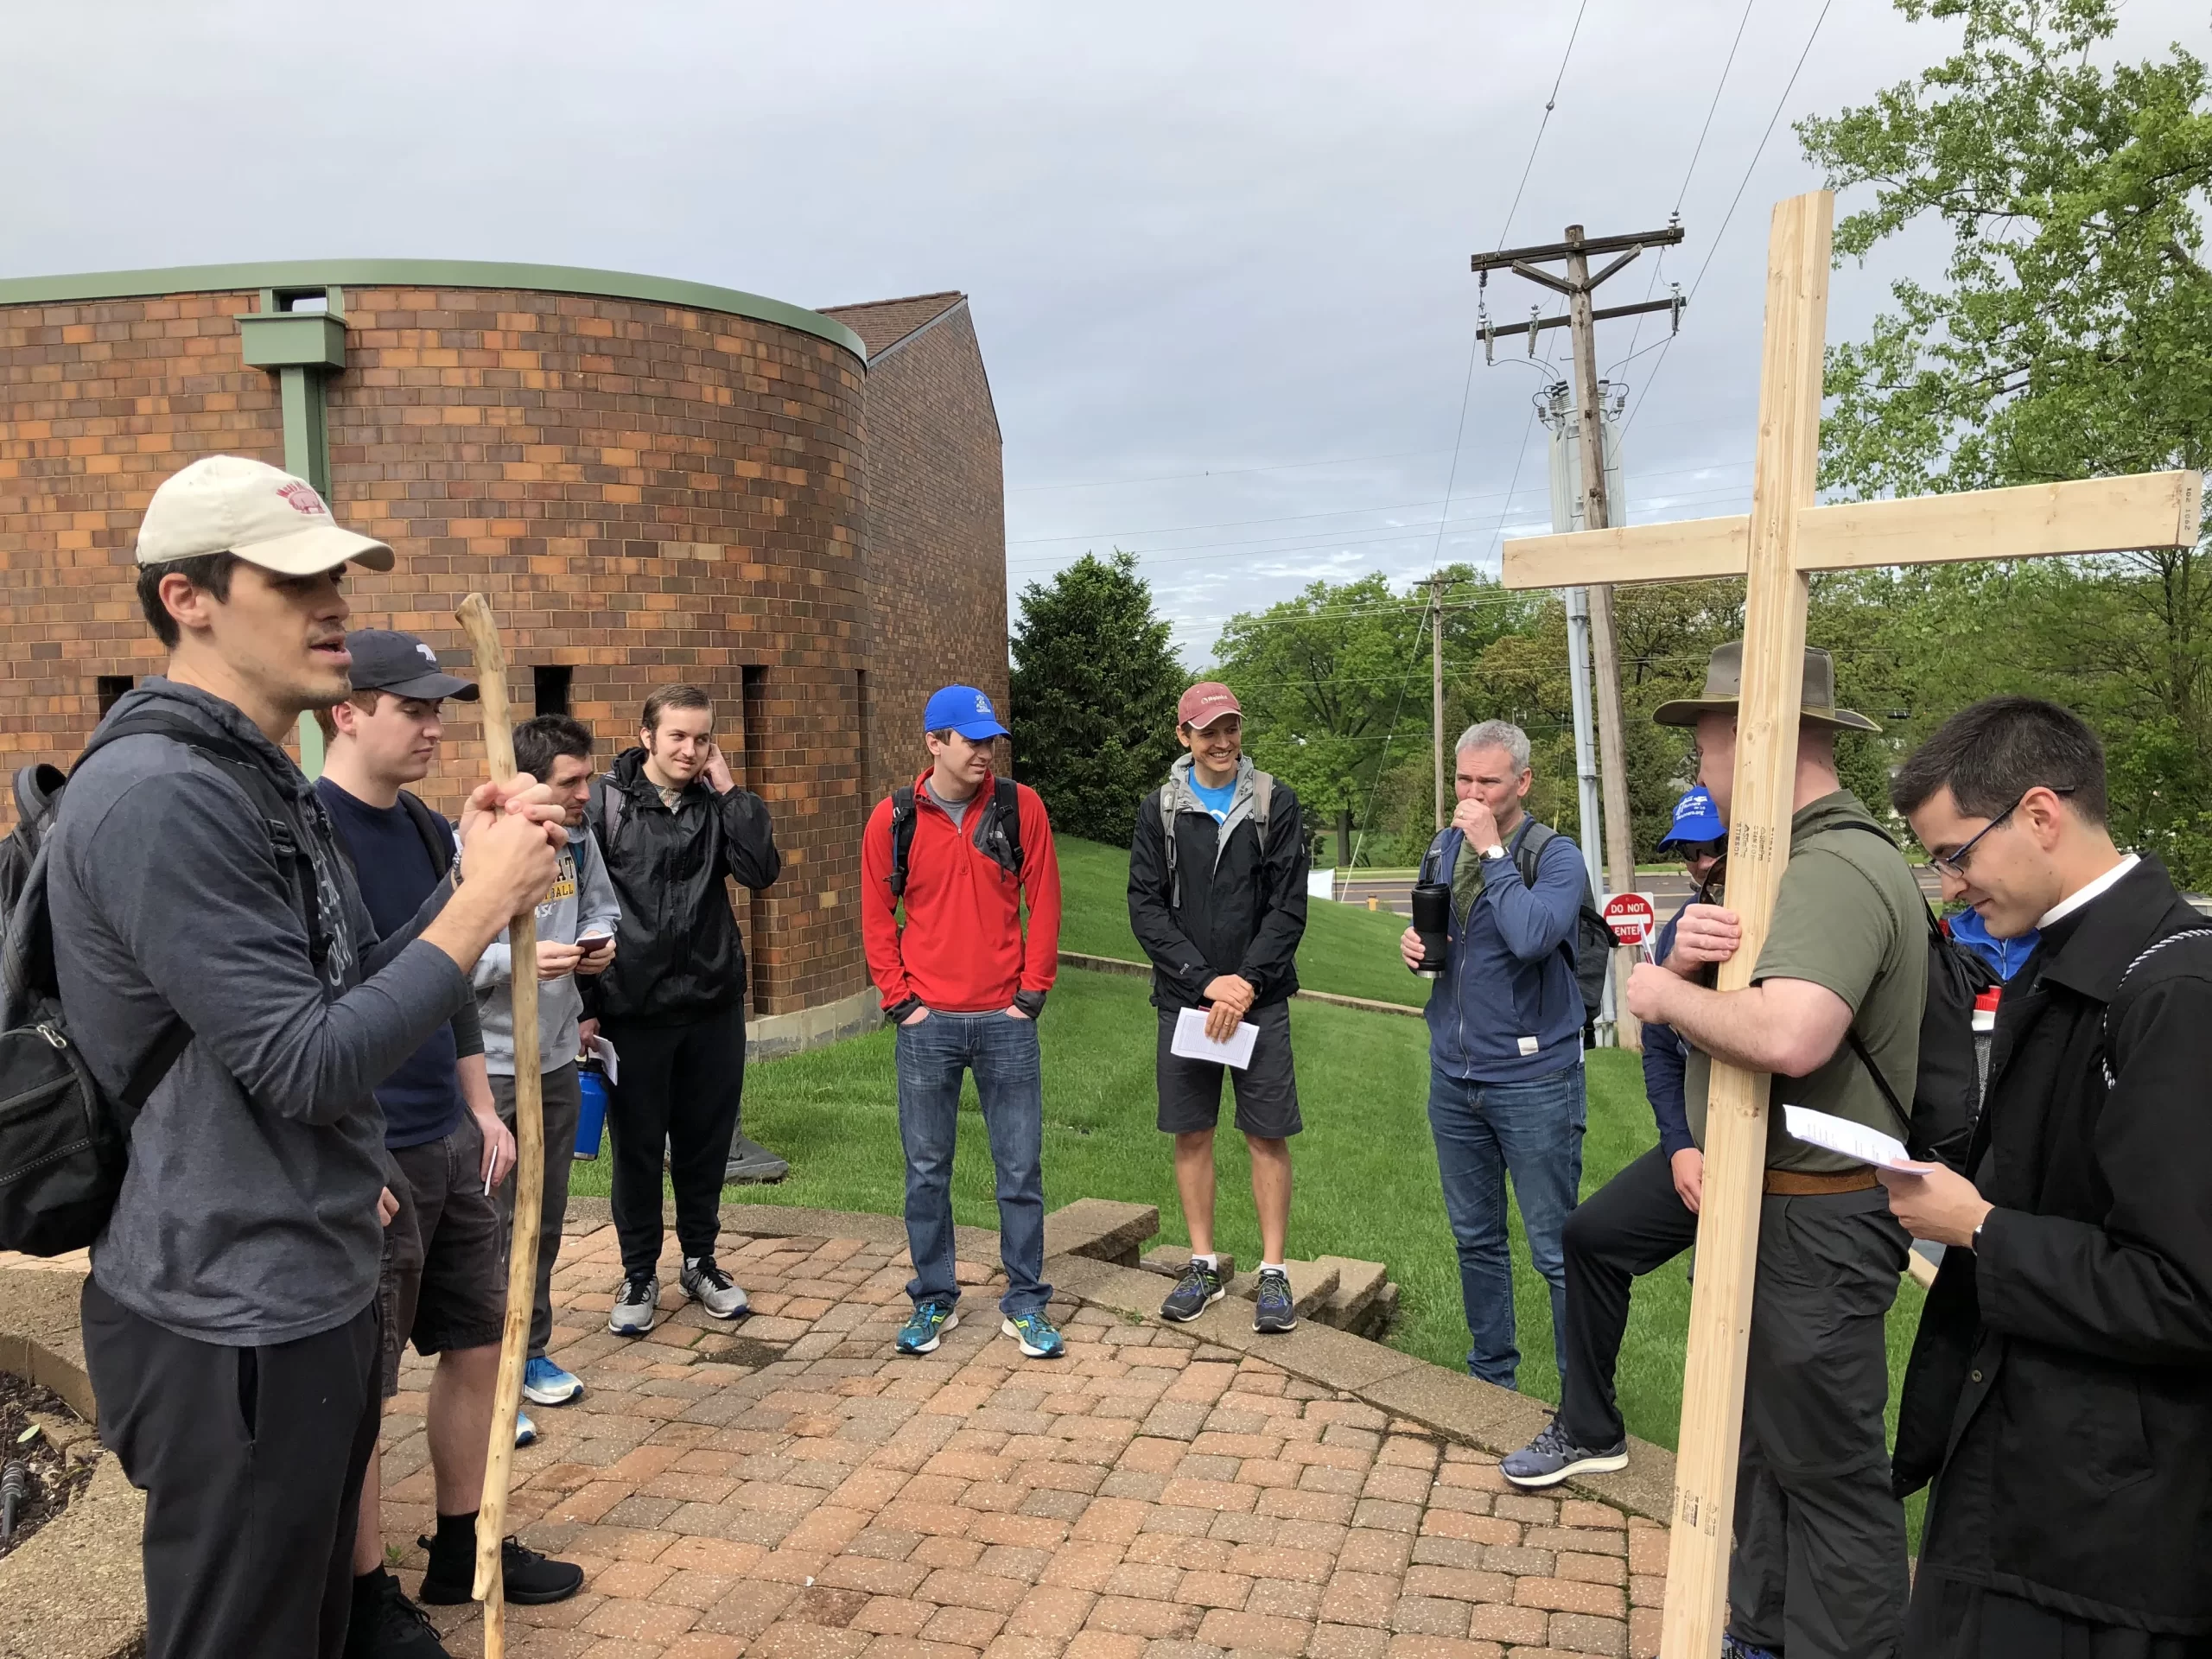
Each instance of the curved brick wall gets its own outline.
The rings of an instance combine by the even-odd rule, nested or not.
[[[718,700],[720,737],[741,777],[769,800],[786,858],[783,880],[741,911],[756,964],[755,1011],[771,1014],[825,1003],[864,986],[855,907],[861,798],[860,681],[867,631],[861,552],[862,364],[842,345],[780,322],[652,301],[528,290],[346,284],[346,366],[327,382],[332,493],[340,520],[391,541],[399,568],[353,581],[356,620],[417,632],[456,660],[464,648],[451,611],[471,588],[486,591],[508,632],[518,716],[530,713],[533,666],[560,663],[572,670],[571,709],[601,739],[602,758],[633,741],[639,705],[656,683],[702,683]],[[156,672],[162,656],[134,603],[130,547],[138,516],[156,484],[189,459],[224,450],[284,464],[277,377],[243,363],[236,315],[257,308],[257,291],[0,305],[0,628],[10,677],[0,702],[0,762],[67,761],[98,719],[98,677]],[[445,758],[424,793],[448,808],[482,765],[479,728],[466,705],[453,705]]]

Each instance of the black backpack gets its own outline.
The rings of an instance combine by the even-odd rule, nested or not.
[[[192,1041],[190,1027],[174,1015],[113,1098],[99,1086],[71,1036],[56,978],[47,888],[50,828],[68,779],[55,767],[43,765],[20,769],[14,780],[18,825],[0,844],[0,1248],[48,1257],[90,1245],[107,1222],[123,1179],[131,1129],[139,1111]],[[218,764],[243,787],[263,817],[279,863],[287,868],[319,971],[330,947],[321,922],[316,874],[293,808],[264,765],[242,746],[174,715],[148,709],[130,713],[96,733],[76,764],[123,737],[156,734],[184,744]]]
[[[1573,972],[1584,1008],[1586,1027],[1600,1014],[1610,962],[1618,943],[1593,900],[1586,870],[1583,891],[1573,931],[1560,948]],[[1552,828],[1530,818],[1517,834],[1513,848],[1513,858],[1527,887],[1535,887],[1541,851],[1558,835]],[[1424,884],[1435,880],[1446,837],[1452,832],[1449,826],[1437,834],[1421,863],[1418,880]]]
[[[1004,871],[1018,879],[1023,871],[1017,785],[1010,779],[996,778],[991,799],[983,804],[985,818],[975,833],[976,844]],[[906,888],[910,855],[916,829],[917,798],[915,787],[909,785],[893,790],[891,826],[893,863],[888,880],[893,904],[902,899]]]
[[[1973,1014],[1979,994],[2000,982],[1983,958],[1954,942],[1924,902],[1921,906],[1927,924],[1928,976],[1914,1095],[1910,1110],[1898,1100],[1854,1025],[1847,1035],[1851,1046],[1900,1122],[1908,1125],[1907,1148],[1916,1159],[1938,1160],[1955,1169],[1962,1169],[1980,1105],[1981,1083],[1973,1032]],[[1894,847],[1894,840],[1873,823],[1853,822],[1845,826],[1873,834]]]

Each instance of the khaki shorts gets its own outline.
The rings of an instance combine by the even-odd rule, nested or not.
[[[382,1397],[395,1395],[402,1347],[409,1340],[425,1357],[446,1351],[497,1344],[501,1339],[505,1307],[506,1268],[497,1195],[485,1194],[480,1173],[482,1141],[474,1117],[464,1116],[458,1128],[443,1138],[389,1152],[399,1175],[391,1186],[400,1208],[385,1230],[379,1289],[382,1319]]]

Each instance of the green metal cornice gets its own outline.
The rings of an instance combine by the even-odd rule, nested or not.
[[[0,279],[0,306],[135,298],[181,293],[229,292],[343,285],[348,287],[508,289],[627,299],[744,317],[806,333],[849,351],[865,365],[867,351],[859,335],[845,325],[816,312],[758,295],[692,282],[601,270],[467,260],[355,258],[200,266]]]

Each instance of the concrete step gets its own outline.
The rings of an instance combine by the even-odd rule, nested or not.
[[[1070,1254],[1129,1267],[1137,1266],[1141,1246],[1159,1232],[1159,1211],[1154,1205],[1084,1198],[1049,1213],[1045,1217],[1045,1255]]]
[[[1179,1279],[1188,1265],[1191,1254],[1187,1248],[1179,1246],[1161,1246],[1146,1254],[1136,1264],[1142,1269],[1172,1279]],[[1225,1280],[1234,1279],[1236,1272],[1236,1259],[1232,1252],[1220,1251],[1216,1254],[1217,1268]]]
[[[1347,1329],[1353,1333],[1378,1342],[1387,1336],[1398,1321],[1401,1295],[1400,1287],[1395,1282],[1386,1283],[1376,1296]]]
[[[1338,1287],[1315,1315],[1319,1322],[1338,1329],[1350,1329],[1382,1292],[1388,1282],[1388,1269],[1384,1264],[1331,1255],[1316,1258],[1315,1266],[1336,1270],[1338,1279]]]
[[[1338,1287],[1338,1275],[1335,1268],[1317,1262],[1292,1260],[1284,1264],[1291,1286],[1294,1309],[1299,1319],[1313,1318]],[[1227,1287],[1230,1294],[1249,1300],[1256,1300],[1259,1275],[1256,1269],[1238,1274]]]

